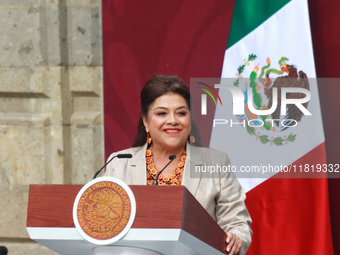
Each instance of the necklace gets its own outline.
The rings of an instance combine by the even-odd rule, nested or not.
[[[175,168],[173,173],[168,176],[163,176],[165,175],[160,174],[158,180],[159,185],[181,185],[181,184],[186,157],[186,150],[184,150],[180,158],[180,162],[179,162],[177,167]],[[147,185],[152,185],[154,180],[156,179],[156,176],[158,172],[156,168],[155,169],[154,159],[152,151],[152,147],[146,150],[146,161],[147,181]]]

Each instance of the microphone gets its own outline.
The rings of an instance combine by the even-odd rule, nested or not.
[[[165,169],[176,157],[176,155],[170,155],[169,158],[170,161],[166,164],[164,168],[160,171],[158,173],[156,176],[155,181],[154,179],[153,185],[158,185],[158,180],[159,176]]]
[[[98,174],[102,171],[102,169],[106,167],[106,165],[110,163],[113,159],[117,157],[118,158],[132,158],[132,154],[118,154],[114,156],[101,168],[101,169],[96,172],[93,178],[94,179],[96,178]]]
[[[8,249],[4,246],[0,246],[0,255],[7,255],[8,253]]]

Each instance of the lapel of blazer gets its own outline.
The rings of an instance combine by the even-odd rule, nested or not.
[[[146,143],[142,148],[138,150],[133,153],[133,157],[130,164],[129,163],[127,174],[131,175],[130,176],[132,186],[133,185],[146,185],[146,161],[145,156],[147,145]]]
[[[197,147],[193,146],[191,146],[188,142],[187,144],[187,157],[184,169],[182,184],[183,185],[195,196],[196,193],[200,182],[201,173],[195,174],[195,178],[191,177],[190,171],[194,171],[196,166],[202,166],[203,162],[201,156],[200,157],[200,152]]]

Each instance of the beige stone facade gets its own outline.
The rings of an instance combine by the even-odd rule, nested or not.
[[[30,240],[26,228],[26,219],[29,184],[83,184],[90,180],[94,173],[104,164],[102,54],[101,0],[0,0],[0,170],[0,246],[6,246],[9,250],[9,254],[56,254],[48,249]]]

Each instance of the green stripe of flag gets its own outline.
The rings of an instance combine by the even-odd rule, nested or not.
[[[290,1],[291,0],[235,0],[235,4],[229,36],[227,48],[228,49],[248,34],[255,29]]]

